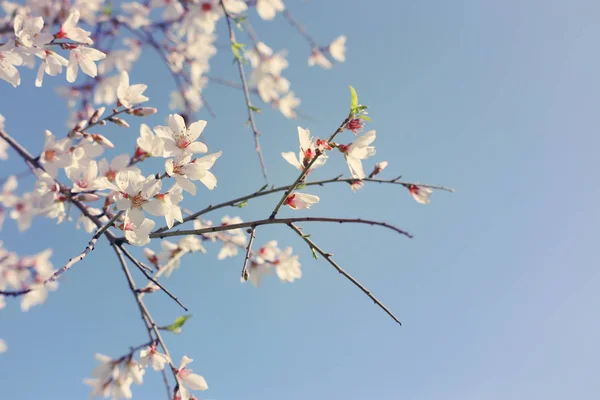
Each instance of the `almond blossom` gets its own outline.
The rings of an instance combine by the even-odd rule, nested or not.
[[[317,155],[317,146],[310,134],[310,130],[301,128],[300,126],[297,127],[300,146],[300,151],[297,158],[294,152],[286,152],[282,153],[282,157],[289,163],[300,170],[304,170],[309,164]],[[312,165],[309,171],[322,166],[327,160],[327,154],[321,154]]]
[[[207,146],[203,143],[196,141],[202,133],[207,123],[206,121],[200,120],[193,123],[187,128],[183,117],[177,114],[169,114],[168,126],[158,126],[154,127],[154,131],[163,141],[165,151],[163,157],[176,156],[184,156],[196,153],[206,153],[208,150]]]
[[[279,108],[280,112],[288,119],[292,119],[296,118],[296,114],[294,109],[298,107],[301,103],[300,99],[298,99],[293,91],[289,91],[285,96],[274,103],[275,106]]]
[[[159,135],[154,135],[151,129],[145,124],[140,124],[140,136],[137,140],[137,144],[138,148],[135,155],[138,158],[143,156],[146,157],[161,157],[164,152],[164,142]]]
[[[220,156],[221,152],[208,155],[199,159],[192,160],[190,155],[167,160],[165,163],[165,169],[168,175],[174,178],[179,186],[194,196],[196,193],[196,187],[192,181],[195,180],[200,180],[208,189],[212,190],[216,184],[216,179],[212,173],[208,169],[212,167],[214,163]]]
[[[44,50],[37,55],[42,58],[36,77],[35,84],[36,87],[41,87],[43,82],[44,75],[47,74],[51,76],[55,76],[62,73],[62,69],[68,65],[68,60],[56,53],[52,51],[48,50]]]
[[[23,62],[22,56],[13,51],[14,47],[14,41],[11,45],[10,41],[0,47],[0,78],[10,83],[14,87],[20,85],[21,80],[19,72],[15,66],[20,66]]]
[[[194,374],[192,370],[187,368],[187,365],[193,361],[193,360],[184,355],[181,360],[181,362],[176,374],[179,385],[179,394],[182,400],[190,398],[189,390],[199,390],[203,391],[209,389],[206,380],[201,376],[197,374]]]
[[[282,0],[256,0],[256,10],[260,17],[265,20],[271,20],[276,16],[276,12],[280,12],[284,10],[284,5]]]
[[[21,15],[16,15],[14,21],[14,31],[20,45],[30,48],[35,47],[41,48],[53,39],[53,35],[47,32],[42,32],[44,25],[44,21],[42,17],[25,17]]]
[[[376,151],[374,147],[369,145],[376,139],[376,131],[372,130],[357,138],[353,143],[346,145],[340,145],[339,148],[344,154],[352,176],[357,179],[364,179],[365,175],[361,161],[376,154]]]
[[[288,282],[292,282],[297,279],[301,278],[302,274],[301,269],[300,270],[301,265],[297,258],[300,258],[296,255],[292,255],[292,248],[288,247],[287,249],[281,252],[278,258],[274,263],[276,267],[276,272],[281,281]]]
[[[410,184],[411,185],[405,185],[408,189],[410,194],[418,203],[423,204],[427,204],[431,202],[429,198],[433,191],[431,188],[414,185]]]
[[[327,58],[318,48],[314,48],[308,60],[308,65],[311,66],[317,65],[324,69],[330,69],[332,68],[332,64]]]
[[[10,218],[16,221],[18,228],[20,232],[27,230],[31,226],[32,220],[36,213],[36,209],[33,203],[33,197],[32,193],[27,192],[22,195],[14,205],[12,209],[10,214]]]
[[[288,206],[293,209],[310,209],[312,205],[319,202],[319,197],[315,195],[305,193],[295,192],[287,196],[285,203]]]
[[[150,242],[150,234],[154,228],[155,224],[153,220],[145,218],[141,223],[135,224],[130,220],[126,218],[125,222],[122,228],[125,233],[125,237],[129,243],[138,246],[144,246]]]
[[[126,218],[130,219],[137,228],[145,221],[143,210],[147,211],[153,215],[161,216],[163,211],[161,204],[157,200],[153,199],[155,195],[159,193],[161,186],[161,180],[156,179],[152,174],[146,178],[132,171],[124,171],[117,174],[115,181],[115,185],[112,185],[112,189],[118,192],[116,204],[117,208],[126,212]]]
[[[70,14],[67,19],[62,25],[59,32],[54,36],[57,38],[67,38],[73,40],[73,41],[90,45],[94,43],[90,37],[90,32],[76,26],[80,17],[80,12],[77,10],[73,10]]]
[[[119,172],[128,171],[130,170],[136,172],[140,171],[136,167],[130,166],[130,156],[127,154],[121,154],[121,155],[114,157],[109,164],[106,158],[99,161],[98,166],[98,171],[100,176],[106,178],[109,182],[114,182],[116,177]]]
[[[173,226],[175,220],[183,223],[183,218],[181,210],[178,204],[183,200],[182,189],[177,183],[171,187],[167,193],[158,193],[155,197],[158,201],[162,202],[163,212],[165,217],[166,223],[169,229]]]
[[[121,72],[119,84],[117,88],[117,97],[120,104],[129,109],[135,104],[139,104],[149,100],[149,98],[141,94],[146,90],[147,86],[148,85],[142,84],[129,85],[129,76],[127,71]]]
[[[217,256],[217,260],[221,260],[238,255],[239,249],[245,246],[247,239],[242,229],[237,228],[226,231],[208,235],[214,242],[217,238],[223,242],[223,246],[220,250]],[[240,217],[230,217],[226,215],[221,220],[221,225],[234,225],[244,222]],[[195,229],[211,226],[211,223],[205,224],[199,223],[194,225]]]
[[[71,83],[75,81],[77,77],[79,68],[87,75],[93,78],[97,76],[97,67],[95,62],[105,58],[106,54],[98,50],[88,47],[78,46],[70,50],[70,55],[67,68],[67,81]]]
[[[346,43],[347,37],[342,35],[337,38],[329,45],[328,49],[330,54],[332,58],[339,62],[344,62],[346,58],[345,56],[346,50]]]
[[[147,348],[140,351],[140,363],[143,367],[147,367],[149,364],[153,369],[155,371],[159,371],[163,370],[165,365],[168,361],[168,357],[164,354],[161,353],[156,350],[156,346],[157,345],[153,344]]]
[[[66,175],[73,183],[73,187],[72,192],[76,193],[84,191],[90,191],[98,189],[100,187],[96,181],[98,177],[98,166],[97,162],[92,160],[87,164],[80,164],[76,166],[71,166],[65,169]]]

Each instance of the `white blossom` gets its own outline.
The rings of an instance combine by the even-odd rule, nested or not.
[[[346,58],[345,54],[346,52],[346,43],[347,37],[342,35],[338,37],[330,44],[328,49],[330,54],[332,58],[339,62],[344,62]]]
[[[120,80],[117,89],[117,97],[120,103],[126,108],[131,108],[135,104],[140,104],[150,99],[142,94],[146,89],[148,85],[142,84],[129,85],[129,76],[126,71],[122,71],[120,76]]]
[[[262,19],[267,20],[271,20],[276,16],[276,12],[280,12],[284,10],[284,5],[282,0],[256,0],[256,8],[257,12]]]
[[[354,178],[359,179],[364,179],[365,175],[361,161],[376,154],[375,147],[369,145],[376,139],[376,131],[372,130],[357,138],[357,139],[351,144],[343,148],[345,157],[351,173]]]

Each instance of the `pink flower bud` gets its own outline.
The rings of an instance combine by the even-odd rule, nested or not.
[[[83,193],[85,194],[80,194],[77,198],[78,201],[87,202],[91,202],[96,201],[100,199],[100,196],[90,193]]]
[[[107,119],[109,120],[109,121],[114,123],[117,125],[124,127],[129,127],[129,125],[126,121],[121,118],[117,117],[111,117]]]
[[[359,118],[355,118],[348,122],[345,127],[346,129],[351,131],[355,134],[357,134],[364,126],[364,125],[363,121]]]
[[[152,107],[139,107],[141,108],[137,108],[132,111],[133,115],[137,116],[142,117],[154,114],[157,112],[157,109]]]
[[[95,124],[103,113],[104,113],[105,109],[105,107],[100,107],[100,108],[96,110],[92,116],[89,121],[90,124]]]
[[[108,139],[102,135],[100,134],[90,134],[91,138],[97,143],[102,145],[108,148],[114,148],[114,144]]]

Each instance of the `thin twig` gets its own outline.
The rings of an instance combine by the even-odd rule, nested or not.
[[[283,15],[290,24],[290,25],[294,27],[309,44],[313,50],[319,48],[319,47],[313,38],[306,32],[305,28],[294,19],[290,12],[287,9],[282,12]]]
[[[177,377],[176,368],[173,363],[167,347],[156,324],[150,314],[141,297],[141,295],[137,290],[135,283],[124,258],[122,250],[114,243],[112,243],[113,248],[116,253],[121,265],[123,271],[127,279],[130,290],[134,296],[142,317],[149,331],[154,333],[158,342],[161,346],[169,364],[174,377],[177,383]]]
[[[260,133],[257,128],[254,117],[254,109],[250,97],[244,69],[240,58],[236,56],[235,58],[238,66],[240,78],[242,83],[245,100],[249,118],[250,125],[252,130],[255,144],[255,150],[257,153],[261,166],[262,173],[265,180],[268,184],[268,179],[266,167],[261,148],[259,139]],[[228,12],[222,0],[220,4],[225,14],[226,20],[228,27],[231,46],[235,46],[236,42],[235,33],[231,21],[232,18]]]
[[[176,227],[182,224],[196,219],[200,216],[221,208],[235,205],[245,201],[289,189],[293,185],[288,185],[266,190],[259,190],[253,193],[215,205],[211,205],[197,212],[191,214],[183,219],[183,222],[175,222],[173,227]],[[396,179],[386,180],[371,178],[366,178],[361,181],[374,183],[387,184],[412,185],[445,191],[454,192],[454,189],[445,187],[403,181],[399,181]],[[306,186],[323,186],[326,184],[337,182],[351,184],[357,180],[353,178],[342,178],[341,175],[334,178],[319,181],[307,182],[303,184]],[[168,226],[164,226],[154,231],[154,233],[160,233],[168,230]]]
[[[400,325],[402,325],[399,319],[384,305],[366,288],[337,264],[332,258],[331,254],[324,251],[319,247],[306,235],[297,227],[292,222],[287,225],[302,238],[307,243],[310,248],[320,254],[324,258],[341,274],[349,280],[369,297],[395,321]]]
[[[298,222],[311,222],[344,223],[348,223],[365,224],[375,226],[380,226],[394,231],[402,235],[412,238],[412,235],[392,225],[386,223],[358,218],[342,218],[320,217],[298,217],[294,218],[285,218],[273,219],[271,218],[246,222],[235,224],[223,225],[191,230],[181,230],[149,234],[150,238],[162,238],[175,236],[192,235],[198,235],[208,233],[255,227],[263,225],[280,224],[286,224]]]
[[[119,246],[125,255],[142,273],[148,280],[157,286],[181,307],[186,311],[189,311],[187,307],[175,296],[158,281],[149,274],[144,267],[142,263],[132,256],[123,246]]]
[[[81,261],[95,248],[95,245],[98,240],[122,213],[122,210],[96,232],[83,251],[76,257],[69,259],[69,261],[59,269],[53,273],[50,277],[43,281],[41,285],[44,286],[49,283],[55,281],[64,273],[70,270],[72,266]],[[0,295],[15,297],[26,294],[36,289],[39,285],[34,285],[36,286],[17,291],[0,291]]]
[[[256,227],[252,226],[249,233],[250,235],[246,249],[246,253],[243,265],[243,267],[241,276],[244,281],[247,281],[249,277],[247,266],[250,258],[252,245],[255,238],[255,233]]]

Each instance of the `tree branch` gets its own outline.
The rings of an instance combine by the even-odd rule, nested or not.
[[[313,241],[309,239],[308,235],[303,234],[301,230],[292,223],[286,224],[303,239],[313,251],[315,251],[328,261],[337,271],[349,280],[369,297],[395,321],[400,325],[402,325],[399,319],[384,305],[367,289],[358,281],[339,266],[332,258],[332,254],[326,252],[316,245]]]
[[[293,185],[287,185],[267,190],[259,190],[248,195],[244,196],[218,204],[209,206],[184,218],[182,222],[175,222],[173,227],[176,227],[182,224],[196,219],[200,216],[221,208],[238,204],[251,199],[290,189]],[[384,184],[412,185],[451,192],[455,189],[439,186],[401,181],[397,179],[386,180],[371,178],[364,178],[362,182],[368,182]],[[334,178],[319,181],[307,182],[303,184],[306,186],[323,186],[326,184],[338,182],[350,184],[358,180],[351,178],[342,178],[341,175]],[[160,233],[169,230],[168,226],[164,226],[154,231],[154,233]]]
[[[251,250],[253,242],[255,238],[255,227],[252,227],[249,231],[250,236],[248,242],[248,244],[246,248],[246,253],[244,261],[243,266],[241,277],[244,281],[248,281],[249,275],[247,267],[251,253]]]
[[[225,225],[189,230],[181,230],[150,234],[150,238],[162,238],[175,236],[192,235],[196,235],[215,232],[226,231],[243,228],[255,228],[262,225],[281,224],[286,224],[298,222],[311,222],[344,223],[349,223],[364,224],[383,227],[394,231],[402,235],[412,238],[412,235],[394,226],[387,223],[357,218],[341,218],[319,217],[295,217],[297,218],[264,219],[235,224]]]
[[[254,116],[254,109],[250,97],[244,69],[240,58],[234,54],[238,66],[240,78],[242,83],[243,90],[250,124],[253,134],[255,145],[255,149],[257,153],[261,166],[262,173],[265,180],[268,184],[268,179],[266,167],[262,153],[259,139],[260,133],[257,128]],[[230,43],[232,47],[237,44],[234,31],[231,22],[231,17],[222,1],[219,2],[225,14],[226,20],[228,26]]]

